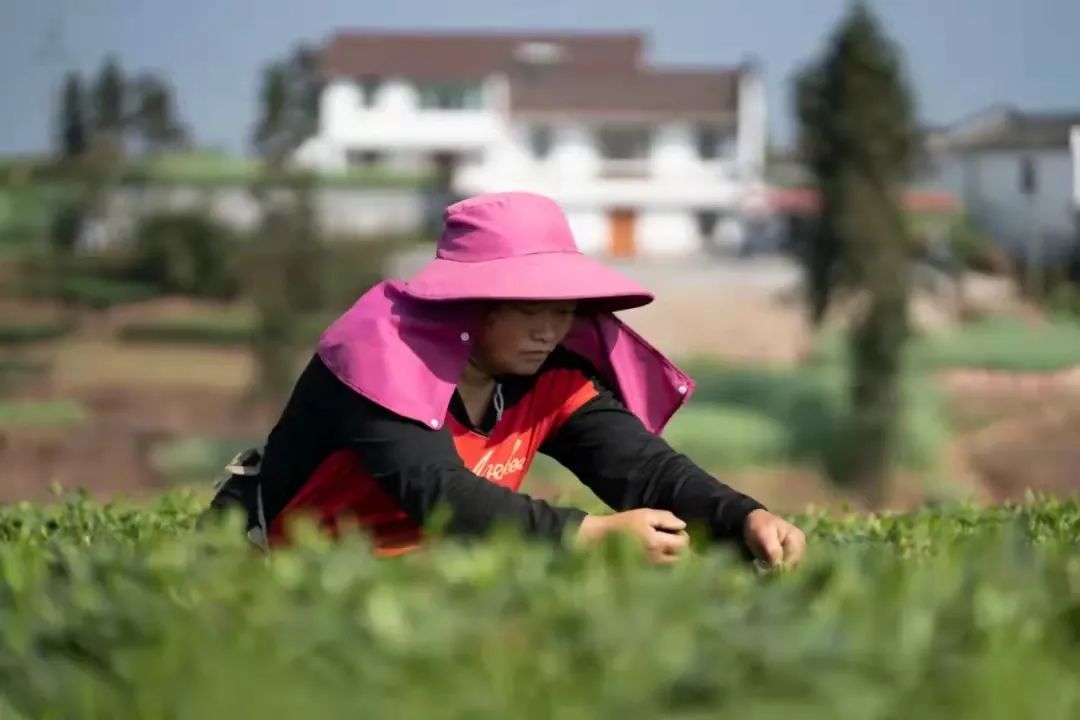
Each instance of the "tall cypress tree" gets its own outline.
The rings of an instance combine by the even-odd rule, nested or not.
[[[838,468],[845,479],[859,484],[872,504],[883,502],[894,456],[901,407],[900,392],[903,346],[908,334],[909,261],[911,242],[899,198],[913,167],[916,138],[913,103],[906,85],[899,55],[864,2],[855,2],[833,37],[823,59],[803,72],[797,88],[803,150],[813,171],[822,199],[822,212],[811,252],[810,286],[831,286],[841,273],[867,301],[851,332],[851,432]]]
[[[94,128],[96,132],[119,134],[123,129],[125,122],[125,80],[121,69],[115,58],[109,57],[102,66],[95,85],[93,94],[94,116]]]
[[[263,207],[263,227],[256,247],[251,252],[252,281],[249,285],[249,293],[259,317],[252,348],[258,371],[257,393],[273,407],[283,402],[293,375],[304,315],[318,309],[323,300],[322,279],[325,259],[313,194],[315,190],[307,173],[289,165],[289,156],[316,128],[321,82],[318,76],[317,54],[300,46],[284,60],[269,64],[263,71],[257,118],[252,134],[253,145],[263,160],[263,171],[254,189]]]
[[[279,63],[273,63],[264,70],[260,95],[258,115],[252,138],[256,151],[263,157],[267,164],[277,167],[288,148],[282,139],[285,133],[289,109],[288,79],[285,68]]]
[[[142,140],[145,148],[151,152],[182,144],[186,138],[185,130],[176,117],[176,108],[170,86],[158,76],[151,74],[144,74],[133,85],[133,114],[131,120],[134,129]]]
[[[85,99],[81,78],[77,72],[70,72],[66,76],[60,100],[59,115],[59,156],[64,159],[73,159],[81,156],[86,151],[88,130],[85,113]]]

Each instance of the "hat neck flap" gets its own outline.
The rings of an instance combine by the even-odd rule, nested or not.
[[[390,279],[373,287],[325,330],[318,344],[318,355],[336,377],[359,394],[397,414],[438,430],[443,426],[450,401],[469,356],[471,345],[481,328],[481,305],[462,301],[436,302],[415,299],[404,292],[405,282]],[[579,318],[562,344],[591,363],[605,383],[618,392],[626,406],[650,431],[658,434],[693,393],[694,381],[610,312]]]

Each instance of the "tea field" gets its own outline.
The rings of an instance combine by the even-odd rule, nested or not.
[[[235,527],[194,528],[203,497],[178,490],[147,506],[101,505],[75,495],[50,506],[16,505],[0,508],[0,718],[142,718],[146,719],[292,717],[451,718],[877,718],[1080,718],[1080,507],[1076,502],[1038,497],[1023,505],[988,508],[942,506],[894,516],[798,516],[810,539],[808,561],[792,571],[761,573],[724,548],[701,548],[685,563],[669,568],[647,567],[632,547],[618,541],[591,551],[556,551],[504,536],[473,544],[437,543],[422,553],[395,559],[374,559],[357,536],[332,545],[310,533],[295,547],[264,556],[238,538]]]

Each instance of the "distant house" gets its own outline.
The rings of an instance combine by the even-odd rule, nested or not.
[[[1024,258],[1029,241],[1036,241],[1042,258],[1047,262],[1059,262],[1075,251],[1078,241],[1078,211],[1080,204],[1080,111],[1033,113],[1009,107],[999,107],[930,133],[926,145],[928,162],[927,181],[931,186],[956,194],[969,213],[975,226],[1006,249],[1013,257]]]
[[[743,215],[747,198],[762,189],[767,133],[766,102],[760,70],[750,63],[735,67],[668,69],[646,65],[643,37],[637,34],[537,33],[412,33],[348,32],[333,36],[321,54],[325,84],[317,133],[297,150],[296,162],[325,170],[374,165],[404,169],[433,168],[454,196],[509,190],[529,190],[552,195],[564,208],[584,252],[615,257],[686,254],[722,243],[739,244],[746,233]]]
[[[1072,128],[1071,135],[1072,164],[1073,172],[1073,206],[1075,211],[1080,215],[1080,124]]]

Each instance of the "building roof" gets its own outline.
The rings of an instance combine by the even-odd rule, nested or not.
[[[997,107],[933,133],[928,142],[935,149],[964,151],[1068,149],[1071,128],[1080,126],[1080,110],[1071,110],[1036,112],[1025,112],[1013,107]]]
[[[526,114],[573,112],[611,115],[622,114],[672,114],[681,116],[696,115],[711,117],[731,114],[736,110],[739,72],[735,70],[686,71],[676,70],[629,69],[583,72],[559,69],[551,69],[532,74],[515,74],[510,77],[510,103],[512,112]]]
[[[396,75],[418,80],[476,79],[497,71],[507,71],[523,63],[556,60],[561,67],[598,70],[634,67],[640,62],[644,41],[641,35],[633,33],[571,33],[449,32],[427,33],[371,31],[350,31],[334,35],[322,53],[322,70],[327,77],[351,77]]]
[[[696,115],[714,118],[735,111],[739,70],[730,68],[666,69],[647,67],[643,59],[644,37],[636,33],[530,32],[418,32],[348,31],[333,36],[323,51],[320,64],[326,79],[396,76],[419,81],[477,80],[494,73],[503,73],[509,78],[511,111],[517,113],[593,113],[609,115],[642,114]]]

